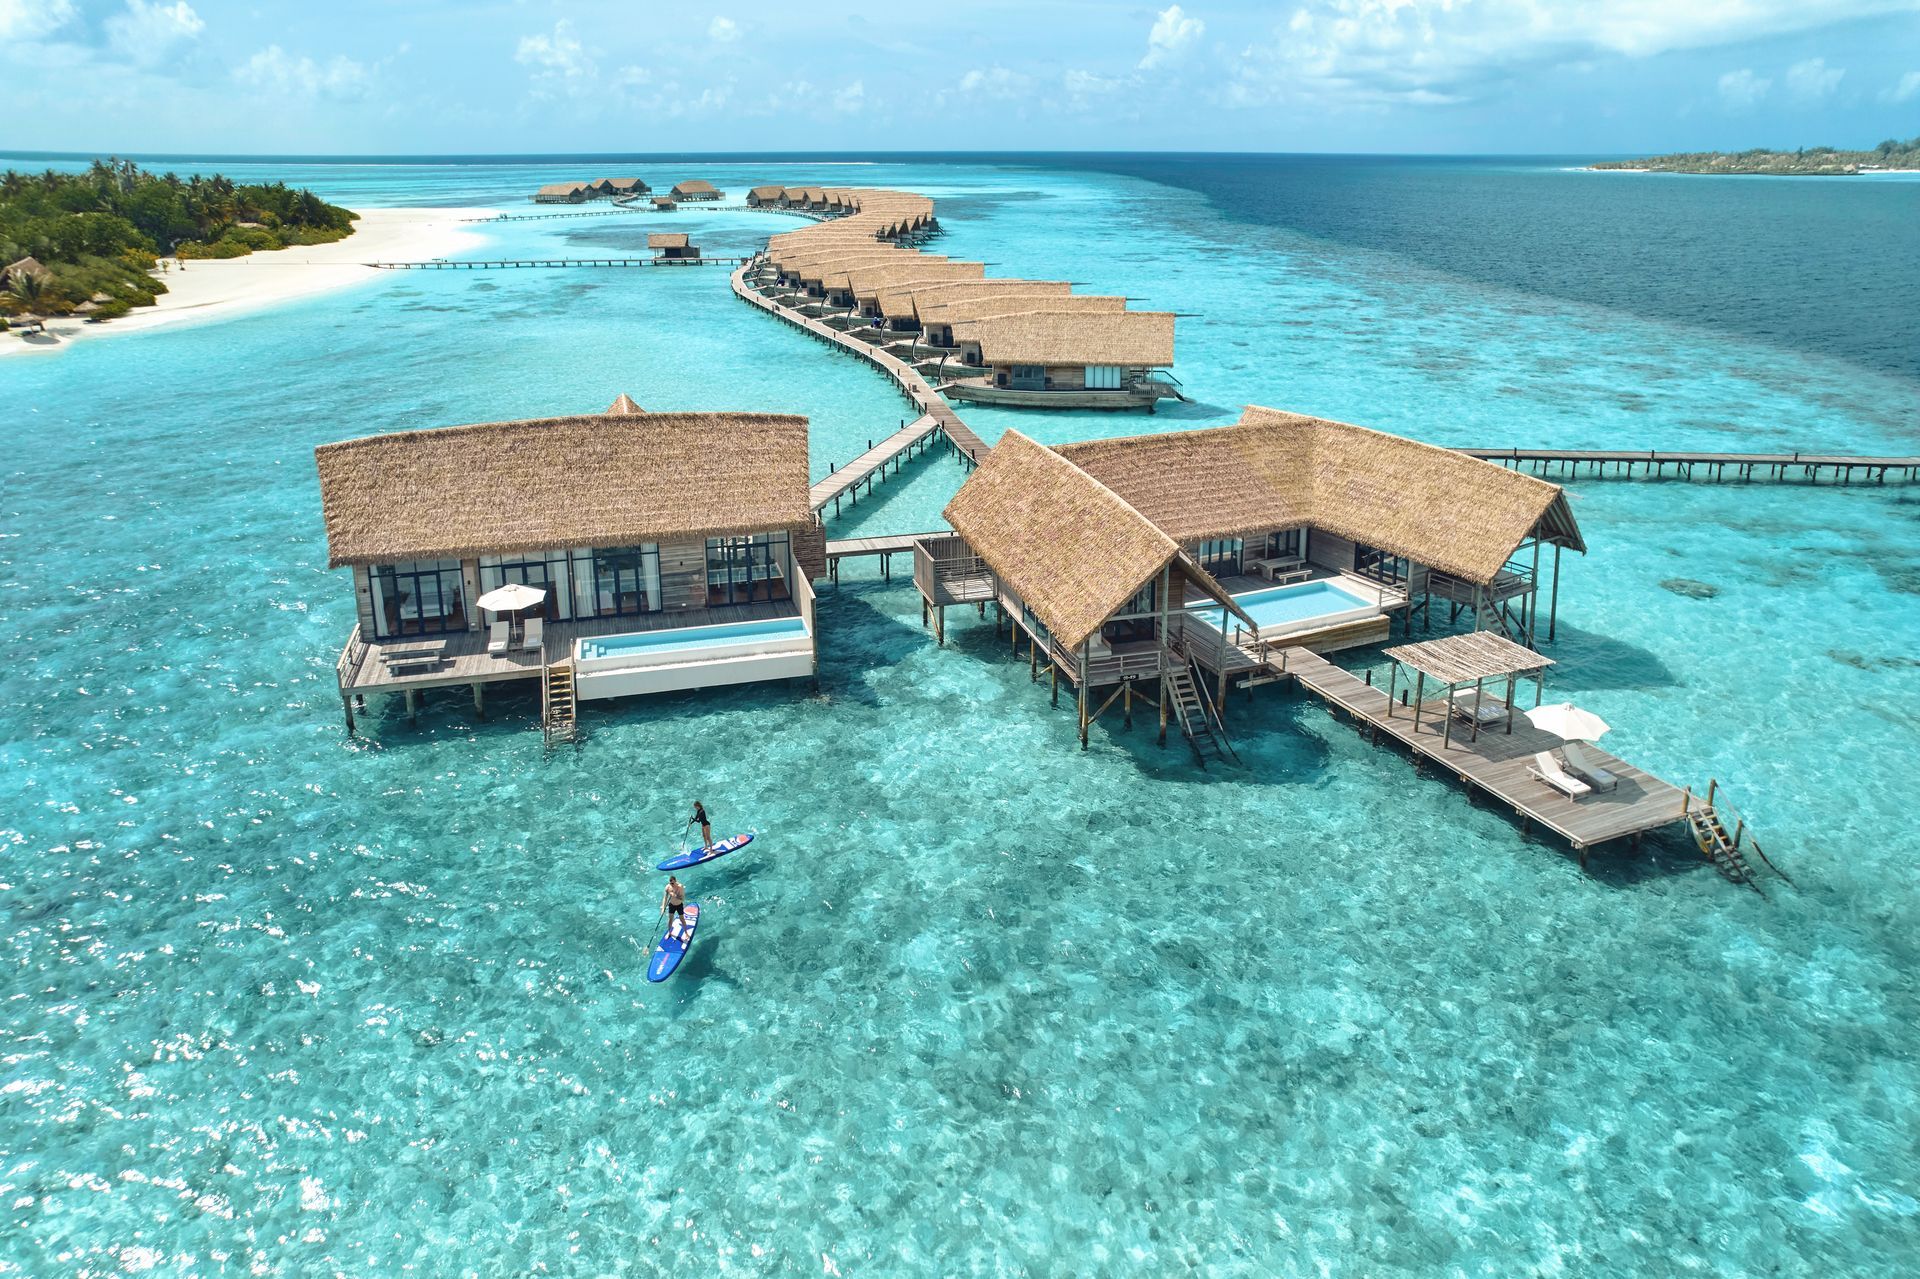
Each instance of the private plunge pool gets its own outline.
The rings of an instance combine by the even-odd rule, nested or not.
[[[578,694],[580,700],[813,675],[814,644],[802,618],[790,617],[607,635],[575,640],[574,656]]]
[[[1377,604],[1330,581],[1323,580],[1264,589],[1235,596],[1235,601],[1255,622],[1263,639],[1375,617],[1382,611]],[[1192,610],[1192,619],[1217,632],[1220,616],[1218,606],[1207,605]],[[1237,619],[1229,619],[1230,627],[1244,627]]]

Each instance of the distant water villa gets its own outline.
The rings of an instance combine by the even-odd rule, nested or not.
[[[603,414],[397,432],[322,446],[316,453],[331,567],[350,567],[358,619],[335,668],[350,732],[356,707],[368,693],[401,694],[412,712],[423,689],[469,685],[479,708],[488,682],[540,680],[549,731],[572,732],[572,702],[818,674],[812,578],[824,575],[823,536],[808,502],[806,418],[748,413],[644,413],[624,395]],[[485,598],[513,583],[536,592],[524,606],[494,611]]]

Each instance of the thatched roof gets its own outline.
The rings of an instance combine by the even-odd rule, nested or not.
[[[4,270],[0,270],[0,283],[29,276],[47,277],[51,275],[50,269],[30,254],[10,264]]]
[[[752,187],[748,193],[750,198],[763,200],[781,198],[786,188],[776,185],[761,185]]]
[[[603,180],[609,190],[620,193],[647,193],[651,188],[641,178],[615,178]]]
[[[1184,575],[1216,599],[1233,607],[1229,595],[1175,542],[1103,484],[1052,450],[1009,428],[947,506],[944,517],[1067,649],[1075,649],[1170,562],[1177,562]]]
[[[331,444],[316,449],[331,566],[677,540],[777,530],[800,531],[811,525],[805,417],[746,413],[657,413],[626,416],[592,415],[406,431]]]
[[[1125,311],[1125,297],[1097,295],[1010,293],[982,291],[974,294],[922,306],[918,312],[923,324],[960,324],[979,320],[992,319],[1033,312],[1036,307],[1044,307],[1047,313],[1079,312],[1112,313]]]
[[[538,194],[554,196],[569,196],[589,190],[588,184],[576,181],[544,185],[538,189]]]
[[[712,183],[705,180],[695,179],[682,181],[675,184],[672,189],[672,194],[676,196],[716,193],[716,189]]]
[[[946,279],[978,279],[984,277],[984,265],[980,263],[931,260],[922,255],[914,254],[906,262],[881,264],[861,264],[847,270],[848,287],[858,300],[876,299],[882,289],[918,280],[928,282]]]
[[[1451,685],[1539,672],[1555,664],[1553,660],[1497,634],[1484,631],[1448,636],[1433,640],[1386,648],[1386,656],[1443,684]]]
[[[1177,541],[1190,542],[1262,530],[1306,525],[1381,548],[1475,583],[1488,583],[1537,526],[1548,541],[1584,553],[1585,545],[1560,486],[1434,445],[1342,423],[1250,405],[1234,426],[1061,445],[1058,452],[1114,490]]]
[[[918,316],[923,308],[934,304],[935,300],[950,295],[961,297],[990,293],[995,295],[1056,298],[1070,295],[1071,284],[1065,283],[983,278],[978,279],[934,280],[893,285],[879,290],[876,299],[881,312],[890,318],[912,318]]]
[[[1171,365],[1174,358],[1174,314],[1163,312],[1121,312],[1051,311],[1037,310],[954,324],[955,341],[978,342],[984,364],[1088,365],[1151,367]]]
[[[688,247],[689,242],[687,233],[649,233],[647,237],[647,248],[652,249],[663,249]]]
[[[652,203],[656,209],[671,209],[676,207],[676,202],[672,196],[657,196],[652,197]]]
[[[642,414],[646,412],[626,394],[622,392],[605,412],[605,416],[633,416]]]

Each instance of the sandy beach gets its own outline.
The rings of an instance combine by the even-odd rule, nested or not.
[[[335,243],[251,254],[243,258],[190,261],[158,275],[169,288],[155,306],[137,309],[127,316],[104,324],[89,324],[76,317],[50,320],[45,334],[0,333],[0,355],[62,350],[73,342],[237,314],[373,280],[380,274],[364,263],[381,260],[417,260],[448,256],[484,241],[484,233],[466,219],[490,216],[490,210],[466,208],[362,209],[353,234]]]

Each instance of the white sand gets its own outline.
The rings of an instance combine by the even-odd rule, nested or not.
[[[154,272],[169,288],[153,307],[140,307],[120,319],[94,325],[72,317],[50,320],[47,335],[0,332],[0,357],[11,353],[61,350],[76,340],[142,331],[185,322],[223,317],[370,281],[383,274],[366,262],[424,260],[448,256],[484,242],[484,232],[462,219],[492,216],[492,210],[460,208],[361,209],[354,233],[339,242],[251,254],[240,258],[172,263],[169,272]]]

